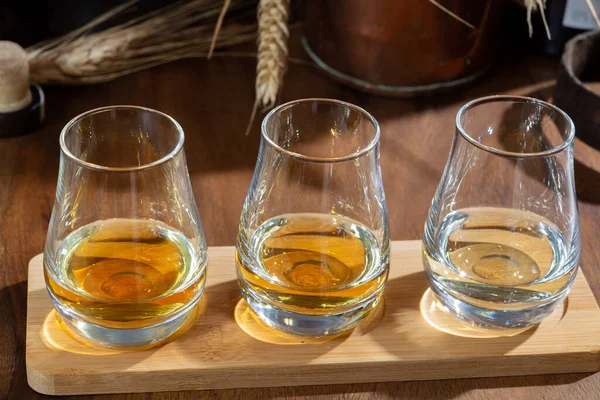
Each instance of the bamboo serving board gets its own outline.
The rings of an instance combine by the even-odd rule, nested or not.
[[[59,395],[260,387],[479,377],[598,371],[600,367],[600,310],[583,274],[578,275],[566,304],[538,326],[511,336],[499,336],[498,332],[480,330],[445,313],[431,295],[422,267],[420,241],[402,241],[391,244],[391,272],[382,303],[362,324],[350,333],[330,339],[312,339],[280,334],[258,323],[240,296],[236,280],[233,247],[209,247],[208,282],[200,307],[200,317],[189,330],[160,348],[135,352],[99,349],[87,346],[65,333],[58,324],[44,285],[41,254],[30,261],[29,272],[26,358],[28,382],[39,393]]]

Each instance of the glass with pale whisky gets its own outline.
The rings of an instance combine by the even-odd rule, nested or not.
[[[389,262],[388,220],[379,164],[379,127],[377,121],[363,109],[341,101],[321,99],[306,99],[287,103],[271,111],[263,120],[261,145],[254,175],[242,212],[236,254],[238,281],[244,298],[260,319],[268,326],[294,334],[312,336],[333,335],[352,328],[378,304],[387,279]]]
[[[492,96],[471,101],[461,108],[456,117],[456,132],[444,173],[431,206],[424,233],[424,263],[432,291],[449,311],[462,318],[487,328],[523,328],[538,323],[563,303],[576,276],[580,252],[579,224],[573,170],[574,125],[569,116],[553,105],[532,98],[509,96]]]
[[[61,158],[56,196],[48,231],[44,255],[44,270],[48,290],[58,316],[69,329],[95,343],[111,347],[130,348],[151,346],[164,341],[189,323],[197,313],[197,304],[205,286],[206,244],[193,195],[183,150],[184,134],[180,125],[171,117],[155,110],[131,106],[115,106],[93,110],[77,116],[66,125],[60,136]]]

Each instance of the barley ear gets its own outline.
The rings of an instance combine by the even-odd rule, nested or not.
[[[287,63],[289,30],[288,23],[290,0],[260,0],[258,7],[258,56],[255,85],[256,95],[253,111],[246,134],[248,134],[258,107],[264,110],[271,108],[275,105],[277,97],[282,85]]]

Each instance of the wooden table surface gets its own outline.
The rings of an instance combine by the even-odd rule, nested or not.
[[[85,87],[47,87],[47,122],[40,131],[18,138],[0,139],[0,398],[26,399],[43,397],[27,387],[25,368],[25,338],[27,263],[33,256],[42,252],[56,186],[59,156],[58,136],[63,125],[74,116],[89,109],[112,104],[132,104],[155,108],[171,115],[180,122],[186,133],[185,147],[195,195],[209,245],[234,245],[243,200],[252,176],[260,138],[257,119],[249,136],[243,135],[253,102],[255,61],[249,58],[222,57],[211,60],[186,60],[135,74],[107,84]],[[483,95],[505,93],[551,98],[557,63],[538,56],[514,55],[473,86],[453,94],[420,99],[400,100],[366,95],[335,83],[310,66],[290,64],[281,101],[310,97],[336,98],[358,104],[372,113],[382,125],[381,160],[393,240],[419,239],[431,200],[442,173],[454,132],[455,113],[466,101]],[[277,388],[83,397],[91,399],[185,399],[208,398],[257,399],[368,399],[372,398],[499,399],[600,399],[600,373],[541,376]],[[581,266],[598,300],[600,295],[600,153],[578,141],[576,147],[576,181],[579,204],[582,239]]]

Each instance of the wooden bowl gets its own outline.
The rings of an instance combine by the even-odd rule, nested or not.
[[[576,136],[596,149],[600,149],[600,32],[592,32],[578,35],[567,43],[562,58],[555,91],[554,100],[555,105],[565,111],[574,120],[576,131]]]

